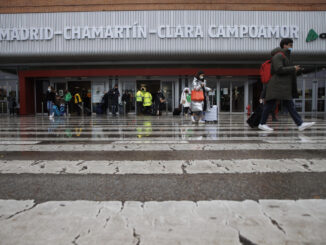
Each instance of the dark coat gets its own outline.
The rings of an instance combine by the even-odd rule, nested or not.
[[[119,101],[119,98],[120,94],[118,89],[116,88],[114,88],[110,90],[109,93],[109,97],[111,101],[111,104],[114,105],[118,105]]]
[[[266,101],[273,100],[273,99],[280,100],[290,100],[298,97],[296,75],[297,77],[297,73],[295,68],[292,64],[290,58],[290,52],[287,50],[282,50],[281,48],[277,48],[272,51],[272,59],[271,72],[272,76],[267,86],[266,95]],[[282,54],[278,52],[284,53]]]

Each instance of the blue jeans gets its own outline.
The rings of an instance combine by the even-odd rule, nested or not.
[[[292,100],[283,100],[283,105],[286,107],[290,114],[293,120],[297,126],[300,126],[303,122],[300,115],[299,115],[295,109],[294,104]],[[275,110],[276,100],[269,100],[271,101],[267,101],[264,105],[263,111],[261,119],[260,124],[266,124],[268,117],[268,116],[274,108]]]
[[[47,109],[50,115],[53,113],[53,102],[51,101],[47,101]]]
[[[114,104],[112,106],[112,114],[115,115],[116,115],[118,109],[118,105]]]

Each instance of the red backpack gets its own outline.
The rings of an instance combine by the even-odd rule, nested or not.
[[[261,82],[264,83],[268,83],[271,78],[271,62],[272,58],[268,60],[263,63],[260,68],[260,72]],[[279,53],[280,53],[285,57],[284,53],[283,52],[279,52],[275,54],[275,55]]]

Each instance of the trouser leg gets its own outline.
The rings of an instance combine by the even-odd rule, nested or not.
[[[283,103],[283,104],[287,109],[290,115],[297,126],[300,126],[303,122],[301,117],[296,110],[294,104],[292,100],[285,100]]]
[[[268,117],[268,116],[272,110],[276,102],[276,100],[269,100],[271,101],[267,101],[264,105],[261,119],[260,124],[262,124],[262,125],[266,124]]]

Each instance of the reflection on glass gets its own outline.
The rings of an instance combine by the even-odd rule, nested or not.
[[[216,84],[216,80],[207,80],[207,87],[208,87],[212,89],[208,94],[210,103],[210,105],[217,105],[216,96],[216,88],[217,90]]]
[[[127,111],[135,112],[135,93],[136,95],[135,87],[135,83],[132,81],[128,82],[124,82],[124,89],[123,93],[129,95],[125,97],[129,100],[129,102],[127,101],[126,103],[127,109]]]
[[[302,100],[295,100],[295,103],[294,101],[296,111],[301,112],[302,110],[303,105]]]
[[[232,112],[243,112],[244,110],[244,83],[242,82],[232,82]]]
[[[312,81],[310,80],[305,80],[305,98],[308,99],[312,99]]]
[[[6,100],[7,94],[7,82],[5,81],[0,81],[0,100]]]
[[[172,85],[173,87],[173,82],[162,82],[162,90],[163,94],[165,97],[168,104],[168,111],[172,112],[172,108],[173,106],[172,101],[173,103],[172,98],[173,90]]]
[[[303,95],[303,79],[298,78],[297,83],[297,89],[300,100],[301,99]]]
[[[305,103],[305,111],[307,112],[311,112],[312,110],[312,100],[306,100]]]
[[[318,99],[325,99],[325,81],[318,81]]]
[[[326,67],[325,69],[326,65],[319,67],[316,69],[318,70],[316,74],[316,77],[319,78],[326,78]]]
[[[317,108],[318,112],[324,112],[325,110],[325,101],[323,100],[318,100]]]
[[[230,82],[228,81],[221,81],[220,90],[220,111],[223,112],[230,112]]]

